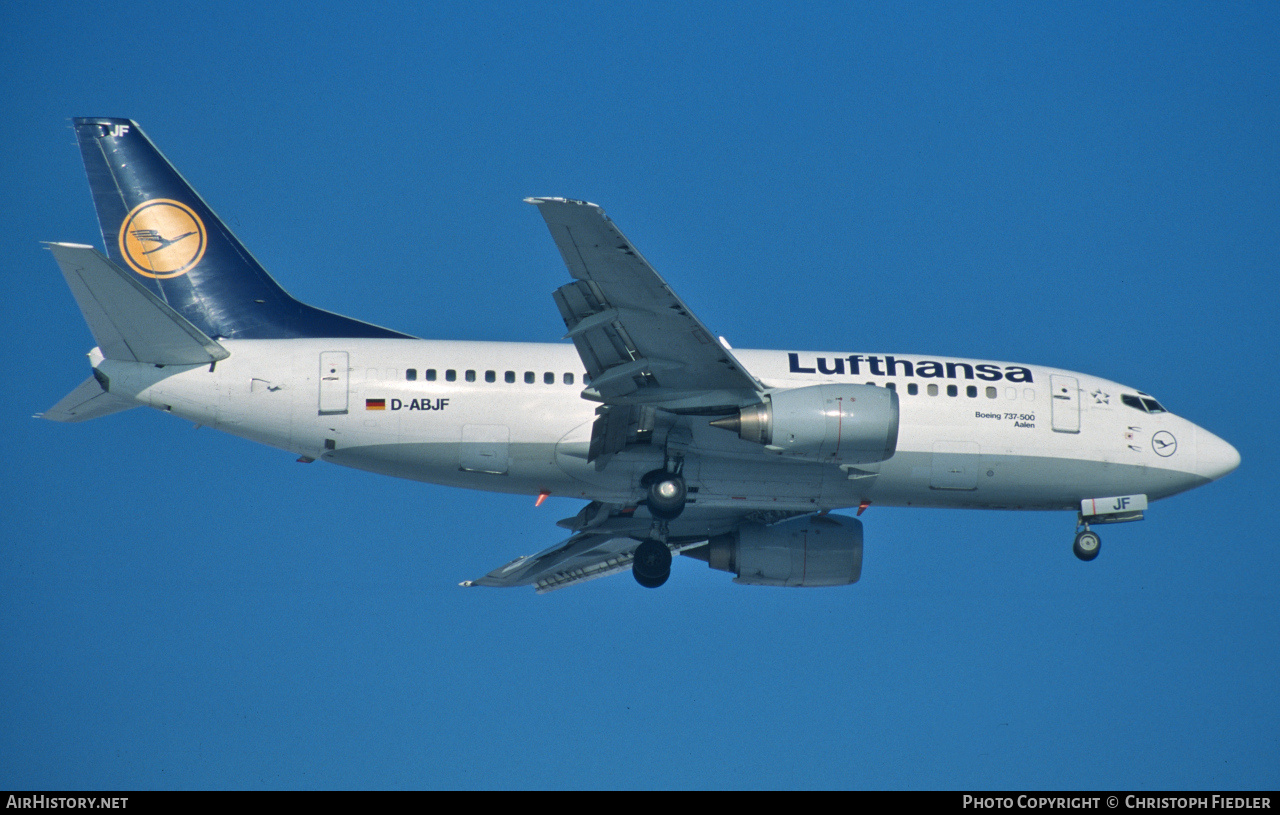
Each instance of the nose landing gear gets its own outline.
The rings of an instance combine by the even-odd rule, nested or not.
[[[1073,554],[1082,561],[1091,561],[1098,556],[1100,549],[1100,537],[1096,532],[1090,531],[1085,523],[1083,530],[1077,532],[1073,546]]]
[[[1090,561],[1096,558],[1100,549],[1100,536],[1090,530],[1090,524],[1108,524],[1133,522],[1143,520],[1148,504],[1148,497],[1144,494],[1133,494],[1124,496],[1088,498],[1082,500],[1077,518],[1077,532],[1073,548],[1075,556],[1083,561]]]

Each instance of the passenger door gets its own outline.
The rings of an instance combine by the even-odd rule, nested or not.
[[[348,413],[348,384],[349,380],[348,365],[348,352],[332,351],[321,353],[319,372],[319,415]]]
[[[1050,380],[1052,403],[1051,411],[1052,419],[1052,427],[1055,432],[1080,433],[1080,412],[1078,380],[1074,377],[1059,375],[1051,375]]]

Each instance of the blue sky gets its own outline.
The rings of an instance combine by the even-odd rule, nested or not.
[[[0,102],[10,147],[0,170],[0,241],[13,287],[0,306],[10,372],[1,469],[7,534],[0,555],[0,788],[792,788],[1275,788],[1280,782],[1280,571],[1275,339],[1280,211],[1280,12],[1274,4],[855,4],[661,4],[623,10],[594,3],[453,5],[227,4],[46,2],[0,12]],[[598,201],[704,322],[737,346],[899,352],[1018,360],[1098,374],[1141,389],[1239,448],[1244,464],[1224,481],[1154,505],[1145,522],[1104,528],[1102,557],[1083,565],[1070,554],[1071,514],[869,509],[863,581],[851,588],[795,591],[743,587],[687,558],[660,591],[644,591],[625,574],[550,595],[461,589],[455,584],[555,541],[578,502],[470,493],[319,465],[141,409],[76,426],[32,420],[85,377],[91,338],[42,240],[101,242],[69,118],[78,114],[133,117],[289,292],[309,303],[425,337],[552,341],[564,332],[549,293],[568,278],[530,194]]]

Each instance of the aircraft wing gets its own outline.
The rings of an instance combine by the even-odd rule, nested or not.
[[[574,281],[555,291],[554,298],[591,380],[583,396],[610,406],[649,405],[680,413],[724,413],[757,401],[763,386],[685,305],[596,204],[560,198],[530,198],[525,200],[539,207]]]
[[[687,307],[596,204],[560,198],[528,198],[539,209],[574,281],[556,290],[553,296],[590,379],[582,396],[599,403],[588,456],[589,462],[622,450],[630,440],[652,430],[656,408],[675,413],[722,415],[759,401],[764,387]],[[560,523],[576,532],[567,539],[537,554],[521,557],[463,586],[511,587],[533,585],[539,594],[632,568],[635,549],[652,534],[650,517],[633,518],[626,508],[591,503],[578,517]],[[706,534],[666,540],[673,553],[704,544]],[[736,512],[731,519],[717,519],[730,529],[739,519]]]
[[[646,515],[634,516],[635,507],[592,501],[574,517],[561,520],[558,525],[574,532],[570,537],[536,554],[520,557],[480,578],[460,583],[465,587],[478,586],[501,587],[533,586],[539,594],[631,569],[636,548],[652,534],[652,519]],[[778,512],[707,508],[685,511],[678,534],[674,527],[666,543],[673,555],[704,545],[712,536],[738,528],[745,522],[768,524],[807,513],[784,511]]]
[[[539,594],[631,569],[635,549],[642,541],[610,532],[584,531],[575,534],[566,540],[536,554],[521,557],[475,580],[462,582],[462,586],[518,587],[532,585]],[[704,543],[695,541],[680,545],[668,544],[674,553]]]
[[[631,567],[632,553],[639,542],[629,537],[617,537],[613,535],[585,532],[575,534],[566,540],[534,555],[522,556],[476,580],[463,582],[462,586],[512,587],[533,585],[539,594],[576,583],[613,574]]]

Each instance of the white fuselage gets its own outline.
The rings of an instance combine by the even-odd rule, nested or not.
[[[897,390],[901,417],[896,453],[887,461],[851,468],[784,457],[708,424],[709,417],[662,414],[653,441],[589,463],[587,455],[597,404],[581,397],[585,374],[573,345],[374,339],[315,340],[223,340],[230,357],[212,365],[159,367],[92,357],[96,368],[109,379],[111,393],[295,454],[403,478],[489,491],[574,497],[627,505],[643,500],[642,476],[662,465],[666,453],[682,454],[694,524],[699,506],[807,512],[863,505],[1075,510],[1085,498],[1141,493],[1154,500],[1203,484],[1235,466],[1235,451],[1215,436],[1168,412],[1151,413],[1122,402],[1121,396],[1136,391],[1098,377],[1043,367],[901,354],[879,355],[737,350],[733,354],[770,390],[826,383],[872,384]]]

